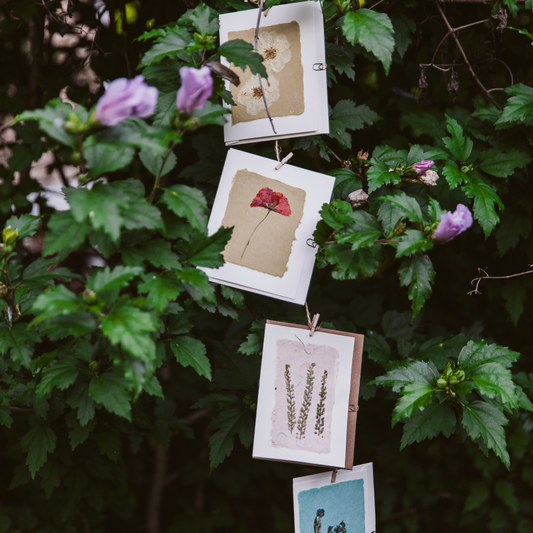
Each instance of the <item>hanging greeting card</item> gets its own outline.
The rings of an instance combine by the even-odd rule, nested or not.
[[[236,150],[229,149],[208,225],[208,234],[213,234],[221,227],[233,227],[233,233],[223,253],[226,263],[219,269],[203,268],[211,281],[303,305],[306,299],[317,250],[308,244],[320,218],[319,212],[323,204],[329,201],[335,181],[332,177],[288,165],[276,170],[277,162],[269,159]]]
[[[257,52],[263,56],[268,78],[259,78],[258,74],[253,75],[248,66],[245,71],[227,62],[223,63],[236,73],[241,81],[238,87],[226,81],[226,87],[231,93],[235,106],[229,106],[231,114],[224,131],[226,145],[319,134],[329,132],[323,13],[319,3],[311,1],[272,7],[265,16],[261,14],[258,34],[255,38],[258,13],[256,9],[220,15],[220,44],[236,39],[241,39],[257,47]]]
[[[375,502],[372,463],[359,465],[348,471],[339,471],[333,483],[331,472],[297,478],[293,479],[293,493],[296,533],[376,533]]]
[[[363,342],[363,335],[324,329],[316,330],[311,337],[309,327],[267,320],[264,339],[253,449],[253,457],[257,458],[345,468],[352,468]]]

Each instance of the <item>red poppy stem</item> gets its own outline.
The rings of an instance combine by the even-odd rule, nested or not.
[[[271,211],[272,210],[267,208],[268,210],[267,214],[266,215],[259,223],[253,231],[242,253],[241,257],[241,261],[247,248],[255,232],[262,223],[264,222]]]

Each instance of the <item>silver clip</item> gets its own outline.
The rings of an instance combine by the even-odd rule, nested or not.
[[[315,63],[312,68],[316,71],[322,71],[327,69],[327,64],[323,63]]]

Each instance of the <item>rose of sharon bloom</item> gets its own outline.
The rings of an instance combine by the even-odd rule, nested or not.
[[[96,106],[95,119],[101,124],[105,126],[113,126],[131,117],[147,118],[155,112],[158,96],[158,90],[145,84],[144,76],[137,76],[133,79],[119,78],[111,82],[108,86],[104,94],[99,100]]]
[[[245,106],[248,114],[254,116],[265,109],[258,75],[252,75],[250,79],[246,82],[237,95],[237,102]],[[262,79],[262,83],[267,103],[269,106],[280,98],[279,81],[271,74],[268,79],[269,80]]]
[[[470,228],[473,223],[473,218],[469,209],[462,204],[458,204],[455,211],[453,213],[449,212],[445,213],[442,217],[437,228],[433,234],[433,238],[440,241],[448,242],[467,229]]]
[[[420,175],[418,175],[418,179],[424,184],[430,186],[436,186],[437,183],[436,183],[439,178],[439,176],[437,172],[431,170],[427,170],[426,172]]]
[[[257,49],[259,54],[263,55],[265,67],[268,71],[272,71],[279,73],[290,60],[291,56],[290,45],[285,35],[274,32],[265,32],[260,35],[258,39]]]
[[[291,213],[290,205],[286,197],[282,193],[274,192],[271,188],[265,187],[260,190],[252,201],[249,207],[264,207],[272,211],[274,211],[284,216],[289,216]]]
[[[369,195],[362,189],[358,190],[354,191],[348,195],[348,198],[353,208],[359,207],[367,203]]]
[[[203,107],[211,95],[213,90],[213,81],[209,67],[205,66],[199,69],[184,67],[180,68],[180,75],[182,84],[177,94],[177,107],[180,112],[190,115],[196,110]]]
[[[432,160],[424,160],[419,162],[412,165],[412,167],[416,172],[418,176],[422,175],[423,174],[434,166],[434,161]]]

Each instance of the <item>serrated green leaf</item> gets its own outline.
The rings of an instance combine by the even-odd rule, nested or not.
[[[448,127],[447,128],[451,136],[452,137],[445,137],[442,139],[445,145],[455,158],[461,162],[466,162],[472,152],[473,142],[470,138],[464,136],[463,129],[456,120],[446,115]]]
[[[7,426],[5,427],[10,428],[13,421],[11,414],[11,412],[8,406],[0,406],[0,425]]]
[[[336,279],[356,279],[360,273],[366,276],[371,276],[377,271],[381,251],[377,244],[373,246],[356,250],[352,250],[351,244],[331,244],[326,247],[325,252],[326,259],[330,264],[335,265],[335,270],[332,275]]]
[[[434,400],[423,410],[418,411],[405,423],[400,449],[402,449],[407,445],[427,439],[432,439],[441,433],[447,438],[454,432],[456,425],[456,418],[453,409],[449,404],[443,403]]]
[[[237,409],[229,409],[218,414],[210,423],[209,429],[213,430],[217,430],[211,437],[209,441],[210,451],[210,468],[212,469],[219,465],[226,457],[230,455],[233,449],[235,435],[241,429],[244,419],[245,412]]]
[[[68,211],[56,212],[49,218],[49,230],[46,234],[44,244],[44,250],[43,255],[48,256],[48,255],[57,254],[55,260],[59,261],[63,260],[72,252],[79,248],[83,243],[89,231],[89,223],[87,219],[79,223],[75,220],[71,210]]]
[[[401,183],[401,178],[396,171],[391,171],[390,166],[384,162],[373,157],[370,161],[371,165],[367,172],[368,186],[368,192],[369,194],[383,185],[394,184]]]
[[[87,288],[97,292],[101,292],[119,289],[126,286],[134,277],[140,275],[143,269],[139,267],[126,267],[118,265],[111,270],[109,266],[103,269],[99,269],[87,280]]]
[[[224,264],[224,260],[222,253],[232,234],[233,228],[225,228],[221,227],[216,233],[209,237],[205,237],[194,235],[189,242],[189,247],[187,253],[187,262],[197,266],[213,268],[218,268]]]
[[[381,202],[378,212],[377,217],[380,222],[381,222],[384,234],[389,239],[393,234],[397,224],[404,216],[404,212],[394,205],[389,202]]]
[[[458,362],[463,370],[473,370],[482,365],[490,363],[497,363],[509,369],[511,365],[519,359],[520,353],[513,351],[506,347],[499,346],[495,344],[487,344],[483,341],[478,342],[470,341],[461,351],[458,358]]]
[[[101,324],[102,331],[107,338],[114,344],[120,344],[124,350],[148,363],[152,363],[155,358],[155,345],[149,333],[156,331],[157,327],[150,313],[143,311],[126,303],[122,303],[112,309],[110,313],[106,315]]]
[[[187,219],[193,228],[205,233],[207,222],[207,206],[205,197],[201,191],[184,185],[176,185],[164,191],[164,195],[161,199],[176,215]]]
[[[258,74],[263,78],[267,78],[267,72],[263,62],[263,57],[253,49],[253,45],[241,39],[235,39],[226,42],[219,47],[218,51],[219,55],[224,56],[231,63],[244,70],[249,67],[253,75]]]
[[[160,312],[164,310],[167,306],[169,301],[175,300],[183,288],[180,282],[173,273],[148,273],[143,276],[143,282],[138,285],[138,289],[140,293],[148,295],[149,302]]]
[[[467,377],[474,382],[480,393],[489,398],[496,398],[513,409],[519,408],[519,401],[515,393],[515,388],[510,371],[498,363],[487,363],[482,365],[477,366],[474,370],[467,373]]]
[[[167,57],[171,58],[176,57],[179,53],[183,52],[192,41],[192,39],[186,28],[178,26],[171,28],[163,35],[157,37],[156,42],[144,55],[141,60],[139,67],[143,67],[151,65],[158,62]]]
[[[341,100],[335,106],[330,117],[330,136],[336,138],[345,148],[351,148],[351,137],[345,133],[348,130],[358,130],[377,121],[380,117],[366,105],[360,105],[356,107],[355,102],[348,100]]]
[[[346,47],[342,47],[334,43],[326,42],[326,55],[327,65],[332,67],[340,74],[346,74],[348,78],[354,81],[355,77],[355,72],[353,68],[354,64],[354,54],[352,50],[348,51]]]
[[[362,180],[358,177],[355,176],[354,172],[348,169],[340,168],[342,169],[336,169],[328,172],[328,175],[335,177],[335,184],[333,194],[333,198],[336,199],[346,200],[349,194],[357,190],[362,189]]]
[[[325,223],[333,229],[337,230],[341,229],[343,225],[351,220],[350,216],[353,212],[353,209],[349,202],[341,200],[334,200],[329,204],[323,204],[320,214]]]
[[[129,421],[131,421],[131,411],[130,396],[126,388],[126,382],[122,377],[110,372],[105,372],[91,378],[88,391],[90,396],[96,403],[101,405],[110,412],[127,419]]]
[[[17,366],[22,365],[29,370],[31,363],[31,358],[34,353],[34,344],[40,340],[40,336],[32,329],[28,329],[28,324],[22,323],[15,323],[11,328],[4,322],[0,324],[0,352],[4,355],[10,353],[10,357]]]
[[[379,200],[385,201],[392,204],[402,212],[404,217],[413,222],[425,223],[425,218],[423,214],[419,202],[413,197],[408,195],[402,191],[395,194],[379,198]]]
[[[185,367],[190,366],[200,375],[205,377],[211,381],[211,365],[209,360],[206,355],[206,349],[203,343],[200,341],[191,337],[185,336],[175,337],[170,343],[170,346],[178,362]]]
[[[393,25],[395,45],[396,50],[402,59],[412,41],[412,35],[417,29],[416,23],[403,13],[399,12],[391,14],[391,20]]]
[[[157,267],[161,267],[167,270],[177,270],[181,268],[181,265],[178,257],[175,253],[171,251],[171,243],[163,239],[151,239],[143,244],[139,249],[140,254],[153,265]]]
[[[369,358],[382,365],[386,364],[391,359],[391,350],[390,346],[383,336],[370,330],[365,337],[364,350],[368,352]]]
[[[406,417],[410,418],[417,410],[424,407],[430,403],[435,389],[426,383],[415,382],[409,383],[402,387],[401,391],[401,395],[393,411],[392,424],[392,428],[399,421]]]
[[[89,168],[88,177],[95,178],[103,174],[115,171],[125,167],[132,161],[135,154],[135,149],[127,144],[97,142],[90,138],[84,145],[84,158]],[[97,208],[96,204],[94,207]]]
[[[216,303],[216,297],[213,285],[209,281],[209,279],[205,273],[195,268],[185,268],[176,274],[178,278],[183,282],[185,288],[196,301],[200,301],[205,300],[212,303]]]
[[[215,34],[219,31],[218,12],[202,3],[200,3],[192,10],[187,12],[180,20],[188,19],[199,32],[204,33]]]
[[[479,168],[485,172],[496,177],[505,178],[513,174],[516,168],[522,168],[529,164],[532,160],[530,154],[518,149],[512,149],[507,151],[503,151],[499,148],[492,148],[484,151],[479,162]]]
[[[506,302],[506,307],[515,326],[517,325],[518,321],[524,310],[527,297],[527,292],[521,284],[515,281],[512,281],[505,284],[502,289],[502,295]]]
[[[444,166],[443,173],[449,185],[450,189],[455,189],[459,185],[467,181],[467,175],[461,171],[455,162],[451,161],[447,161]]]
[[[394,392],[399,392],[406,385],[410,383],[420,383],[432,387],[435,380],[440,376],[435,366],[422,361],[412,361],[406,365],[397,368],[389,372],[383,376],[378,377],[373,381],[377,384],[384,386],[391,386]]]
[[[505,92],[511,96],[505,105],[502,113],[500,117],[496,122],[495,125],[499,125],[517,121],[524,121],[531,118],[533,115],[533,88],[532,88],[521,83],[506,88]]]
[[[508,422],[503,413],[493,406],[483,401],[476,401],[463,406],[463,411],[462,424],[470,438],[475,441],[476,439],[481,438],[488,449],[492,449],[495,453],[502,461],[509,470],[510,466],[510,458],[506,448],[505,432],[503,428]]]
[[[22,275],[23,282],[37,283],[43,285],[49,285],[54,278],[63,281],[71,281],[73,278],[81,281],[85,280],[82,276],[72,273],[65,267],[55,268],[51,268],[54,266],[53,262],[47,261],[42,258],[39,258],[28,266],[24,271]]]
[[[218,125],[223,126],[226,122],[225,115],[229,114],[231,111],[221,105],[208,101],[207,101],[203,107],[195,110],[192,116],[193,118],[198,119],[200,126],[213,125]]]
[[[378,58],[383,64],[386,74],[388,74],[392,59],[392,53],[394,49],[394,31],[392,22],[387,14],[378,12],[363,8],[353,12],[349,12],[345,15],[342,30],[345,36],[351,44],[359,44]]]
[[[72,451],[81,444],[83,444],[96,427],[97,421],[98,420],[94,419],[92,421],[83,426],[79,424],[75,424],[69,431],[69,440]]]
[[[93,419],[95,412],[95,405],[93,400],[89,395],[89,382],[84,381],[74,386],[71,393],[66,400],[67,404],[77,411],[77,416],[81,426],[85,426]]]
[[[494,191],[490,185],[476,181],[463,186],[463,192],[470,198],[474,198],[474,204],[473,213],[474,217],[480,224],[484,231],[487,238],[500,220],[496,212],[496,204],[501,210],[505,209],[503,203],[498,194]]]
[[[381,228],[378,222],[374,216],[364,211],[356,211],[349,214],[349,221],[343,225],[343,226],[335,236],[338,243],[350,243],[353,250],[373,245],[375,240],[379,239],[381,235]]]
[[[160,176],[164,176],[174,169],[177,163],[177,157],[172,151],[165,160],[165,156],[155,153],[151,149],[143,148],[139,153],[139,158],[147,170],[155,177]]]
[[[40,424],[35,426],[23,436],[20,442],[22,450],[27,452],[26,463],[30,471],[33,480],[37,472],[46,462],[48,453],[51,453],[55,450],[57,438],[52,429],[47,424]]]
[[[242,309],[244,308],[245,299],[243,293],[240,291],[231,287],[221,285],[221,292],[223,297],[230,300],[237,308]]]
[[[18,239],[20,239],[34,235],[38,228],[41,217],[24,214],[19,217],[13,216],[6,221],[5,228],[9,228],[10,227],[14,230],[18,230]]]
[[[79,371],[75,363],[76,362],[59,362],[50,365],[43,369],[41,375],[41,380],[36,388],[36,398],[39,399],[50,392],[51,392],[54,387],[64,390],[74,383],[78,375]]]
[[[399,239],[397,246],[396,257],[399,258],[408,255],[426,251],[434,246],[431,239],[428,239],[423,231],[411,229],[407,229],[403,235]],[[406,286],[409,283],[405,283]]]

